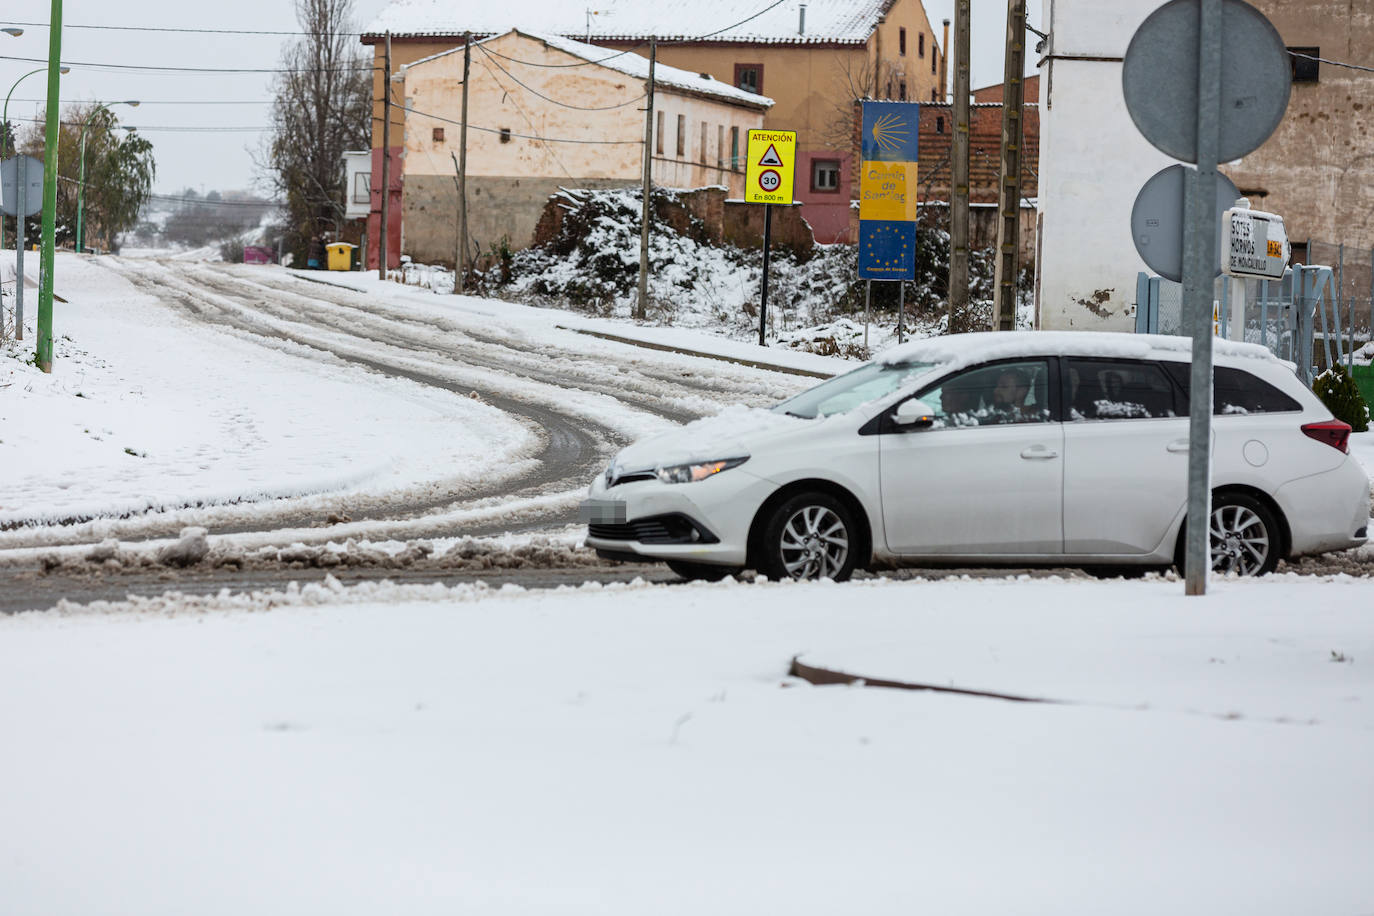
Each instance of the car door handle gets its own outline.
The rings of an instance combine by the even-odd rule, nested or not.
[[[1186,453],[1189,449],[1189,440],[1185,439],[1171,441],[1166,447],[1166,451],[1173,453]]]
[[[1042,445],[1036,445],[1024,449],[1020,452],[1020,456],[1025,459],[1052,459],[1058,457],[1058,451],[1050,449]]]

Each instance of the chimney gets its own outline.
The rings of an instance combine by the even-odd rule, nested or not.
[[[948,99],[947,90],[947,63],[949,44],[949,39],[950,19],[943,19],[943,38],[941,46],[941,57],[939,79],[940,77],[940,97],[942,101]]]
[[[806,7],[808,5],[804,2],[800,4],[799,11],[799,18],[798,35],[805,35],[805,27]]]

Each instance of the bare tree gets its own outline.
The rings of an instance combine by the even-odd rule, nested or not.
[[[283,71],[275,79],[272,118],[274,130],[264,152],[264,168],[277,195],[284,201],[286,211],[285,244],[300,261],[312,236],[341,227],[343,217],[345,186],[343,151],[369,148],[372,76],[370,61],[357,46],[352,23],[352,0],[295,0],[296,17],[306,35],[289,43],[282,53]]]

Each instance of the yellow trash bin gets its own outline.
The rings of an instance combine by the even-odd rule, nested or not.
[[[337,242],[327,245],[327,268],[332,271],[347,271],[352,269],[352,253],[355,247],[352,243]]]

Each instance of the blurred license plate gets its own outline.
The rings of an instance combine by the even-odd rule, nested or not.
[[[584,523],[597,524],[623,524],[626,520],[626,505],[624,501],[603,499],[586,499],[580,505],[579,519]]]

